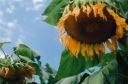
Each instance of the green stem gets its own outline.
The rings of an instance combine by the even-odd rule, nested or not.
[[[7,57],[7,56],[3,49],[1,48],[0,48],[3,53],[5,57],[6,59]]]

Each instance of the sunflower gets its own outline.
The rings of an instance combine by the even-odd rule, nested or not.
[[[0,77],[1,77],[10,81],[18,81],[25,80],[25,77],[29,78],[33,77],[31,76],[35,74],[35,69],[33,67],[29,66],[24,66],[19,68],[13,69],[8,67],[4,67],[0,68]]]
[[[122,38],[125,32],[126,31],[128,30],[128,26],[126,22],[125,23],[125,18],[117,14],[114,10],[109,7],[108,8],[108,4],[103,2],[94,2],[96,3],[88,4],[80,4],[73,7],[73,6],[68,8],[68,10],[66,7],[66,12],[60,19],[58,23],[58,27],[60,31],[60,38],[62,42],[62,43],[66,45],[66,49],[68,49],[71,53],[77,57],[80,52],[84,57],[87,53],[88,56],[92,58],[94,55],[94,53],[98,55],[101,53],[104,54],[106,50],[105,45],[107,45],[107,46],[112,52],[116,50],[118,47],[117,43],[118,39]]]

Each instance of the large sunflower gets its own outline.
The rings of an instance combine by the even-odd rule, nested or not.
[[[106,50],[105,45],[107,45],[107,46],[112,52],[116,50],[118,46],[117,45],[117,40],[123,37],[123,36],[125,32],[124,30],[128,30],[128,26],[126,22],[125,23],[125,18],[124,18],[120,16],[115,12],[111,8],[107,7],[108,4],[101,2],[94,3],[90,4],[79,5],[81,4],[74,6],[76,7],[70,7],[67,9],[65,10],[67,11],[60,19],[58,23],[58,28],[60,29],[61,35],[60,34],[62,43],[65,43],[67,49],[69,49],[72,54],[76,56],[81,52],[81,53],[84,57],[86,52],[87,53],[89,57],[93,57],[94,53],[94,52],[98,55],[101,53],[105,53]]]

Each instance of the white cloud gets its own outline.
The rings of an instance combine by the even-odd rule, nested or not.
[[[14,20],[9,22],[8,21],[7,26],[9,28],[15,28],[17,23],[17,20]]]
[[[11,21],[7,21],[3,19],[2,20],[0,23],[0,32],[2,32],[2,37],[1,35],[0,40],[5,41],[12,41],[14,29],[16,28],[17,24],[17,20],[16,19]]]
[[[10,14],[13,14],[15,10],[16,7],[14,5],[10,5],[7,9],[6,7],[6,12]]]
[[[43,5],[44,0],[32,0],[33,5],[35,10],[40,10],[40,9]]]

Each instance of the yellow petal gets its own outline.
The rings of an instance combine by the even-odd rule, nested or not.
[[[68,13],[60,18],[60,19],[57,25],[59,29],[60,27],[60,29],[64,28],[64,24],[66,19],[71,15],[72,15],[72,12],[70,11],[68,11]]]
[[[91,6],[93,10],[94,16],[96,17],[98,12],[97,7],[92,5]]]
[[[92,10],[92,9],[88,4],[86,10],[87,8],[87,14],[89,17],[89,15]]]
[[[59,29],[60,27],[60,29],[64,28],[64,20],[61,20],[61,18],[57,25]]]
[[[78,17],[80,13],[80,9],[77,5],[73,10],[73,14],[75,15],[75,19],[77,20],[77,16]]]
[[[124,32],[122,27],[120,26],[118,26],[116,30],[116,34],[121,38],[123,37]]]
[[[81,52],[82,56],[85,56],[85,53],[87,50],[88,49],[86,44],[82,44],[82,47]]]
[[[99,54],[99,46],[96,44],[94,47],[95,52],[98,56]]]
[[[99,4],[96,4],[97,9],[98,7],[98,13],[100,16],[101,17],[106,20],[107,20],[107,17],[104,15],[103,10],[106,6],[106,4],[104,3],[98,3]]]
[[[66,43],[66,49],[69,49],[70,41],[70,36],[66,35],[66,40],[65,45]]]
[[[105,53],[105,48],[104,44],[99,44],[99,51],[102,51],[100,52]]]
[[[115,46],[108,40],[107,39],[106,43],[108,47],[110,50],[111,51],[113,52],[115,50]]]
[[[86,14],[86,6],[82,6],[84,14],[85,12]]]
[[[75,48],[76,46],[76,56],[77,58],[80,51],[80,42],[77,42]]]
[[[92,58],[94,54],[92,48],[89,47],[91,46],[88,46],[87,53],[88,54],[90,58]]]
[[[114,35],[113,37],[111,37],[112,44],[114,45],[117,50],[117,39]]]
[[[128,31],[128,24],[126,22],[124,25],[125,30]]]
[[[112,10],[111,9],[107,9],[107,10],[109,13],[109,14],[113,16],[116,22],[117,26],[124,26],[125,24],[125,18],[123,18],[121,17]]]
[[[80,50],[80,43],[77,41],[71,38],[70,37],[70,41],[69,48],[70,52],[77,57]]]

